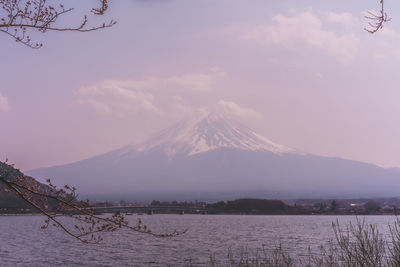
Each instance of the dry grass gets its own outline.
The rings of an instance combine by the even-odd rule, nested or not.
[[[332,227],[335,237],[328,245],[319,247],[321,249],[317,253],[310,250],[307,256],[302,258],[294,257],[283,250],[281,245],[273,250],[268,250],[264,247],[255,251],[250,251],[246,249],[236,252],[229,250],[226,258],[221,259],[211,255],[207,266],[214,267],[224,266],[231,267],[292,267],[296,266],[317,267],[323,267],[327,266],[334,267],[400,267],[400,219],[397,219],[392,225],[388,225],[391,237],[388,241],[380,232],[377,225],[367,223],[363,220],[357,219],[356,223],[351,223],[345,226],[340,225],[338,221],[332,223]],[[186,266],[195,266],[191,264]]]

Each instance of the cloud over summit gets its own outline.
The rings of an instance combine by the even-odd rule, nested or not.
[[[243,32],[241,38],[246,41],[253,42],[262,45],[277,45],[289,49],[301,49],[304,45],[312,48],[316,48],[330,55],[342,63],[347,63],[352,61],[359,45],[359,40],[354,34],[349,32],[339,33],[335,31],[325,29],[324,24],[325,21],[311,11],[306,11],[287,15],[279,14],[272,17],[271,23],[255,25],[247,29],[247,32]],[[340,14],[330,12],[327,19],[331,22],[349,24],[352,19],[351,15],[346,13]]]

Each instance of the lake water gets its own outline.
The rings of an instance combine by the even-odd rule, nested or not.
[[[350,222],[355,222],[357,218],[350,216],[258,216],[224,215],[160,215],[136,215],[128,216],[134,224],[139,217],[154,231],[167,232],[174,229],[181,230],[188,228],[188,233],[171,239],[162,239],[138,234],[125,230],[112,233],[103,234],[104,241],[100,244],[92,245],[83,244],[67,235],[60,230],[53,228],[44,230],[40,229],[45,218],[41,216],[0,216],[0,266],[143,266],[184,266],[190,261],[195,266],[205,266],[209,260],[210,254],[214,254],[216,258],[226,258],[229,247],[233,251],[241,250],[246,247],[250,252],[265,245],[266,249],[272,249],[281,243],[284,250],[289,252],[294,256],[305,256],[309,247],[314,251],[318,252],[318,246],[325,244],[334,237],[331,223],[337,219],[344,225]],[[366,222],[378,225],[384,234],[388,234],[387,224],[395,221],[395,216],[365,216]]]

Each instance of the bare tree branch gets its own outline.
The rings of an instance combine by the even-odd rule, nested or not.
[[[363,29],[372,34],[376,33],[378,31],[383,28],[384,24],[384,23],[389,22],[392,18],[388,18],[387,14],[385,11],[384,4],[384,0],[379,0],[380,8],[379,12],[368,11],[368,14],[364,17],[369,21],[367,26]]]
[[[42,47],[43,43],[34,43],[31,38],[28,32],[34,30],[44,33],[48,31],[65,31],[88,32],[111,27],[115,25],[116,21],[112,20],[107,23],[91,27],[88,26],[88,17],[85,15],[77,26],[57,25],[56,23],[60,17],[72,12],[75,8],[65,8],[63,4],[56,6],[48,4],[48,0],[0,0],[0,32],[4,33],[11,37],[17,42],[19,42],[31,48],[37,49]],[[92,8],[91,12],[96,15],[104,15],[108,8],[108,0],[100,0],[100,7],[96,8]]]
[[[34,179],[25,175],[6,163],[2,163],[3,168],[0,171],[0,182],[8,187],[4,190],[8,193],[13,193],[47,218],[42,228],[45,229],[51,224],[55,227],[59,228],[69,235],[85,243],[97,243],[103,240],[101,234],[105,232],[112,232],[124,228],[137,233],[150,235],[156,237],[173,237],[184,233],[187,231],[178,232],[176,230],[170,233],[154,233],[145,225],[139,219],[136,225],[130,225],[122,214],[117,214],[107,217],[96,215],[94,211],[90,206],[88,202],[78,201],[76,193],[76,188],[66,185],[63,189],[59,189],[48,180],[46,185],[40,183]],[[63,221],[63,216],[72,219],[72,221]]]

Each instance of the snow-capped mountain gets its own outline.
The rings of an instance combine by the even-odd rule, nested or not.
[[[158,133],[143,143],[126,147],[127,152],[132,151],[137,151],[142,152],[154,150],[162,150],[167,156],[171,157],[177,154],[185,155],[189,156],[221,148],[233,148],[252,151],[269,151],[275,153],[295,153],[295,150],[273,142],[243,125],[233,120],[226,115],[215,113],[216,112],[206,113],[202,112],[191,118],[185,120],[173,126]]]
[[[340,196],[353,197],[376,196],[395,196],[400,190],[400,173],[370,164],[337,158],[322,157],[301,152],[273,142],[227,116],[216,113],[207,113],[197,115],[181,122],[152,136],[146,142],[126,146],[108,153],[70,164],[29,171],[29,175],[39,178],[50,178],[58,185],[68,184],[76,186],[81,193],[92,194],[119,193],[147,196],[152,192],[151,197],[158,198],[167,194],[177,199],[184,195],[199,199],[212,193],[215,199],[231,198],[235,196],[249,197],[253,196],[286,198],[299,197],[325,197]]]

